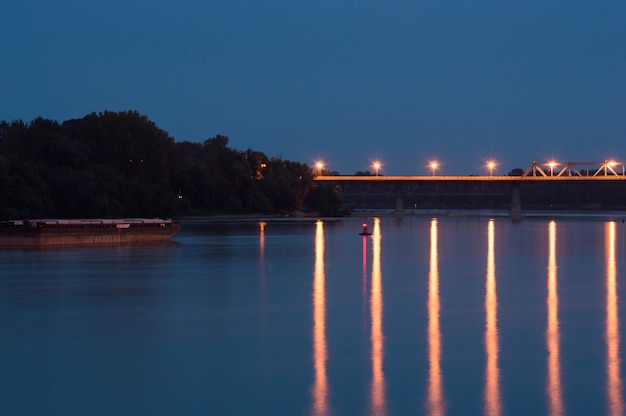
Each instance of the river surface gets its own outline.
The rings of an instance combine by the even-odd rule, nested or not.
[[[626,226],[620,217],[530,217],[513,224],[507,217],[365,218],[371,236],[358,236],[363,218],[335,221],[227,223],[185,228],[168,244],[0,251],[0,415],[589,415],[623,415],[625,410],[623,353],[626,348]]]

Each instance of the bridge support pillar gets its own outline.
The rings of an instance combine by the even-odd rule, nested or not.
[[[512,198],[511,203],[510,218],[515,222],[520,222],[524,214],[523,213],[521,205],[521,201],[520,190],[519,185],[515,185],[512,189]]]
[[[396,199],[396,214],[402,214],[403,212],[403,201],[402,197],[398,196]]]

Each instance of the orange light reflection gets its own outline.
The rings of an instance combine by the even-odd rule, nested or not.
[[[367,326],[368,322],[367,315],[367,253],[369,237],[363,234],[362,239],[362,294],[361,292],[362,300],[362,328],[364,335],[367,331]]]
[[[556,222],[550,221],[548,228],[548,239],[549,243],[548,262],[547,313],[546,345],[548,353],[547,374],[547,391],[549,402],[549,414],[553,416],[564,415],[564,410],[562,396],[561,374],[560,363],[560,335],[558,311],[558,289],[557,272],[556,249]]]
[[[616,278],[617,274],[617,269],[615,253],[616,235],[616,229],[615,222],[608,222],[605,226],[605,236],[606,270],[607,274],[606,279],[607,292],[606,309],[606,346],[607,400],[608,414],[612,416],[620,415],[624,415],[624,407],[622,389],[622,382],[620,372],[621,363],[620,356],[620,341],[618,305],[617,284]]]
[[[259,293],[260,295],[260,317],[266,317],[266,305],[267,301],[266,290],[266,278],[265,255],[265,235],[264,231],[266,223],[262,221],[258,223],[260,228],[259,237],[259,267],[260,289]],[[261,332],[265,337],[266,333],[266,319],[261,319],[260,328]]]
[[[445,406],[443,394],[443,384],[441,368],[441,334],[439,317],[440,313],[439,284],[438,261],[438,224],[436,219],[432,219],[430,230],[430,262],[429,281],[428,304],[428,342],[429,354],[428,401],[427,405],[428,413],[432,416],[440,416],[444,414],[445,410]]]
[[[486,361],[485,376],[484,403],[486,415],[495,416],[501,415],[500,369],[499,368],[499,339],[497,321],[497,310],[498,306],[496,286],[495,255],[495,224],[492,218],[488,223],[488,242],[487,263],[485,293],[485,313],[486,317],[485,328],[485,345]]]
[[[371,394],[371,412],[375,415],[382,415],[386,414],[386,406],[385,379],[383,367],[384,359],[383,307],[382,285],[381,262],[381,244],[380,221],[378,218],[374,218],[373,230],[371,238],[373,251],[372,262],[372,274],[370,306],[371,320],[371,359],[372,371]]]
[[[327,359],[327,346],[325,325],[326,317],[325,294],[324,245],[324,230],[322,221],[316,221],[315,252],[314,280],[313,285],[313,353],[315,376],[312,392],[313,405],[312,412],[313,415],[325,415],[329,413],[328,394],[328,384],[326,367]]]
[[[260,221],[262,222],[259,222],[260,232],[260,256],[262,260],[264,260],[265,240],[265,234],[264,232],[266,223],[264,221]]]
[[[366,293],[367,281],[367,243],[368,237],[364,235],[362,238],[362,294],[364,297]],[[362,299],[365,300],[365,297]]]

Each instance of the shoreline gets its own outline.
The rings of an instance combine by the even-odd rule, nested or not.
[[[213,216],[188,216],[175,218],[184,226],[203,225],[235,222],[242,223],[269,222],[314,222],[321,218],[319,215],[296,215],[274,214],[220,214]]]
[[[343,216],[322,217],[314,213],[276,214],[221,214],[213,216],[188,216],[176,218],[181,224],[189,226],[228,223],[282,222],[286,223],[301,222],[314,222],[318,220],[329,221],[341,221],[353,218],[382,217],[413,217],[417,218],[437,216],[444,217],[510,217],[510,210],[483,210],[441,209],[405,210],[399,213],[394,210],[387,210],[373,209],[371,210],[354,210],[351,215]],[[546,210],[527,210],[523,212],[522,218],[542,218],[549,217],[572,218],[626,218],[626,210],[556,210],[552,211]]]

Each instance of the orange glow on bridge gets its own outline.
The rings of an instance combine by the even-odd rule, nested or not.
[[[619,162],[612,158],[599,162],[564,162],[551,159],[545,162],[539,162],[533,161],[531,165],[524,171],[520,174],[508,176],[501,175],[495,177],[508,177],[517,178],[542,177],[546,178],[565,177],[571,178],[576,177],[615,177],[626,178],[626,162]],[[471,178],[475,179],[484,176],[494,177],[494,171],[499,165],[496,160],[490,159],[484,162],[489,175],[456,175],[444,176],[447,178]],[[433,177],[442,164],[437,160],[430,160],[427,165]],[[378,160],[371,161],[371,166],[374,170],[374,176],[379,177],[383,164]],[[314,165],[319,177],[324,166],[322,161],[316,161]],[[422,175],[394,175],[394,178],[418,178]],[[351,177],[354,175],[337,175],[333,177]]]

